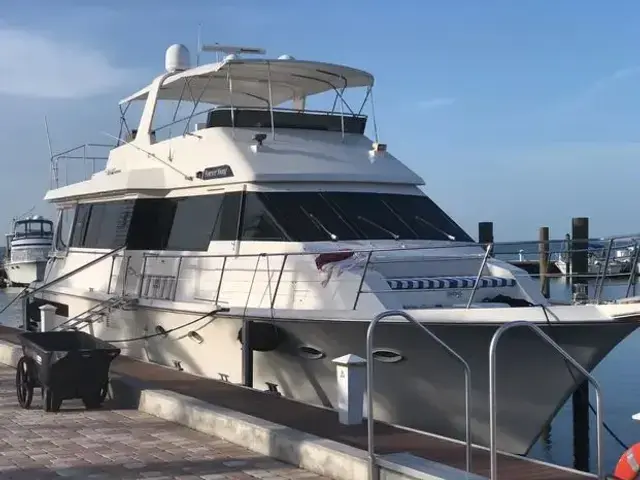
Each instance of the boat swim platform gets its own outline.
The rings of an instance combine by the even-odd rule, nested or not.
[[[348,426],[339,423],[337,412],[331,409],[306,404],[270,393],[190,374],[156,364],[143,362],[121,355],[112,362],[110,392],[116,404],[129,403],[133,408],[220,438],[311,472],[338,480],[368,480],[367,424]],[[465,443],[376,421],[375,444],[380,480],[428,479],[433,480],[478,480],[490,477],[490,457],[488,448],[473,446],[472,474],[465,473]],[[574,480],[597,477],[595,475],[511,454],[498,452],[498,478],[508,480]],[[0,325],[0,363],[15,367],[22,353],[18,338],[20,330]]]

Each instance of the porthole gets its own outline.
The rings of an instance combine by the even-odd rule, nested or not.
[[[404,356],[399,352],[395,350],[387,349],[375,349],[372,353],[375,360],[385,363],[396,363],[400,362],[404,360]]]
[[[299,355],[305,358],[313,360],[321,359],[325,357],[325,353],[318,349],[314,347],[307,345],[302,345],[298,347],[298,351]]]
[[[191,331],[188,333],[188,337],[194,341],[199,344],[203,343],[204,341],[203,337],[196,332],[195,331]]]

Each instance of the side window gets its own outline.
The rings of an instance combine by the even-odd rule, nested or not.
[[[120,201],[116,202],[109,202],[102,205],[100,225],[97,229],[98,233],[95,242],[95,248],[113,249],[124,245],[131,218],[132,208],[132,202],[128,201]],[[93,224],[93,217],[89,222]]]
[[[65,251],[68,247],[72,230],[76,208],[75,207],[59,208],[57,222],[55,233],[56,236],[55,241],[55,249],[58,251]]]
[[[130,224],[127,240],[127,247],[132,250],[163,250],[167,244],[176,209],[176,202],[171,200],[163,199],[141,199],[136,200]]]
[[[77,212],[75,217],[75,221],[73,226],[70,247],[83,247],[85,237],[91,209],[91,204],[80,204],[77,208]]]
[[[285,236],[281,229],[267,210],[261,199],[261,194],[254,192],[247,192],[244,211],[241,238],[242,240],[267,241],[285,241]]]
[[[92,204],[91,207],[84,239],[82,246],[86,248],[99,248],[100,232],[103,219],[107,209],[104,204]]]
[[[223,195],[207,195],[205,196],[195,196],[176,199],[176,210],[170,235],[166,246],[166,250],[189,251],[207,251],[223,202]]]
[[[211,240],[232,241],[237,240],[237,235],[241,204],[242,192],[232,192],[230,193],[225,193],[222,200],[222,204],[213,232]]]

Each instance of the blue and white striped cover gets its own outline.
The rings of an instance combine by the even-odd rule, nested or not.
[[[402,279],[390,279],[386,281],[392,290],[423,290],[446,289],[455,289],[472,288],[476,279],[476,276],[458,276],[456,277],[433,277]],[[494,288],[515,286],[516,280],[512,278],[507,278],[488,276],[484,276],[479,278],[478,288]]]

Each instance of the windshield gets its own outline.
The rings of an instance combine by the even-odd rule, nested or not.
[[[252,210],[256,210],[257,204],[261,204],[263,210],[290,240],[303,242],[332,240],[419,239],[471,242],[475,241],[427,196],[360,192],[248,192],[247,205],[254,204]],[[255,233],[252,239],[261,239]]]

